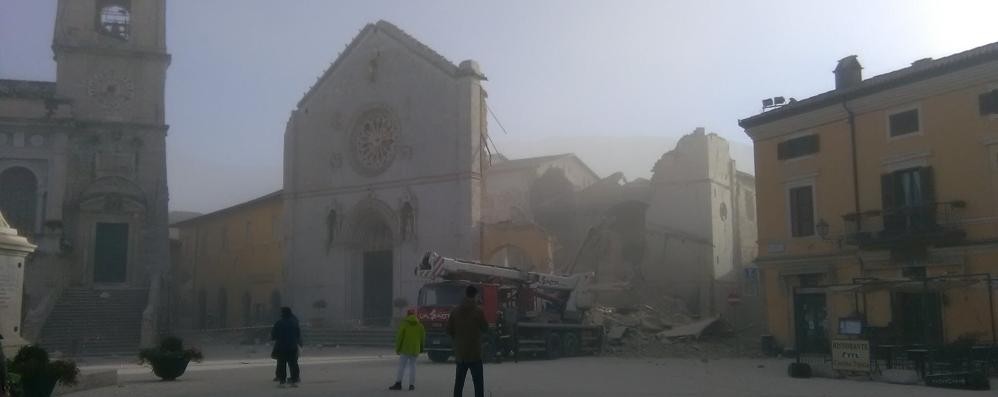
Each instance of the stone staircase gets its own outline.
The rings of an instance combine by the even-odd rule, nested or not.
[[[67,356],[80,356],[135,355],[139,350],[142,318],[148,296],[148,289],[113,289],[67,288],[63,292],[44,324],[38,343],[52,353],[57,351]]]
[[[395,330],[387,328],[353,329],[317,328],[305,328],[302,336],[306,345],[341,346],[393,347],[395,342]]]

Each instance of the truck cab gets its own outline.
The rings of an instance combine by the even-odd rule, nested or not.
[[[467,286],[472,285],[479,289],[478,304],[482,308],[491,331],[482,337],[486,344],[493,339],[499,315],[497,294],[498,286],[493,284],[481,284],[464,281],[443,281],[425,284],[420,290],[417,303],[417,316],[426,329],[427,337],[424,348],[431,360],[435,362],[445,362],[453,353],[451,339],[446,332],[446,326],[452,310],[461,304],[464,299]],[[485,346],[483,353],[488,351],[489,346]]]

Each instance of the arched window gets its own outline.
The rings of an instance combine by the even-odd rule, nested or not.
[[[207,292],[203,289],[198,292],[198,309],[197,328],[203,330],[208,328],[208,320],[207,297]]]
[[[130,0],[101,0],[97,2],[98,8],[98,30],[101,34],[125,40],[128,40],[130,36]]]
[[[272,291],[270,298],[270,310],[273,317],[276,318],[280,316],[280,309],[282,304],[281,293],[276,289]]]
[[[415,229],[415,212],[410,202],[406,201],[400,209],[400,239],[404,241],[412,239],[414,237]]]
[[[219,289],[218,296],[218,328],[227,328],[227,297],[227,289],[223,287]]]
[[[252,298],[249,292],[247,290],[243,295],[242,300],[243,322],[243,326],[251,326],[253,323],[252,302]]]
[[[36,219],[36,213],[38,202],[38,182],[34,174],[25,167],[13,167],[0,172],[0,209],[11,226],[19,231],[23,235],[31,235],[35,231]]]

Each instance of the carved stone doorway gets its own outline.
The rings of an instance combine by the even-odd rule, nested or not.
[[[128,246],[129,224],[125,223],[97,223],[96,228],[94,259],[94,282],[99,284],[116,283],[123,283],[127,281]]]
[[[393,252],[389,250],[382,250],[378,251],[368,251],[363,254],[363,302],[364,324],[372,326],[390,326],[393,310],[392,302],[393,296]]]

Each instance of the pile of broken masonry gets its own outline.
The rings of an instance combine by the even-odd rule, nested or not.
[[[697,318],[687,312],[685,303],[678,299],[663,297],[654,305],[640,305],[635,308],[621,308],[599,305],[592,309],[590,320],[595,324],[603,325],[607,331],[607,342],[605,353],[612,356],[643,358],[663,358],[667,357],[713,359],[731,357],[759,356],[758,348],[745,340],[736,340],[734,330],[719,316]]]

